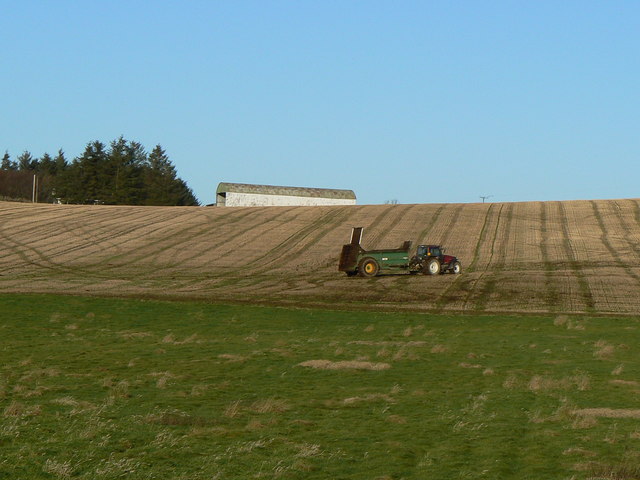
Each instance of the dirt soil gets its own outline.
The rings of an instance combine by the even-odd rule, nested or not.
[[[640,204],[638,199],[588,201],[462,204],[375,205],[324,207],[150,207],[53,205],[0,202],[0,287],[3,292],[33,292],[177,299],[290,306],[427,311],[592,313],[635,314],[640,310]],[[349,242],[352,226],[364,226],[363,246],[368,249],[399,247],[404,240],[444,245],[449,253],[458,256],[463,264],[463,275],[388,275],[370,279],[350,278],[336,269],[342,245]]]

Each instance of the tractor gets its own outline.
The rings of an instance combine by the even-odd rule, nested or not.
[[[443,248],[439,245],[419,245],[414,255],[410,257],[411,241],[405,241],[398,249],[365,250],[360,244],[364,227],[354,227],[352,230],[351,243],[343,245],[339,263],[339,271],[343,271],[349,276],[359,275],[363,277],[371,277],[387,273],[397,273],[434,275],[445,273],[459,274],[463,271],[461,263],[456,256],[445,255]]]

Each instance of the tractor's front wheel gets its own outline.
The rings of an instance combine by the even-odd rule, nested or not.
[[[454,274],[461,274],[462,272],[462,267],[460,262],[459,261],[455,261],[451,269],[451,272]]]
[[[375,259],[371,258],[365,258],[360,262],[358,270],[360,276],[367,277],[374,277],[378,274],[380,269],[378,263]]]
[[[432,275],[436,275],[440,273],[441,271],[441,264],[438,258],[433,257],[428,259],[423,271],[424,274]]]

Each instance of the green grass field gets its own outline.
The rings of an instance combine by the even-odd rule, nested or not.
[[[640,479],[640,371],[637,318],[498,316],[459,316],[346,312],[72,297],[1,295],[0,306],[0,478],[179,479],[297,478],[338,479]]]

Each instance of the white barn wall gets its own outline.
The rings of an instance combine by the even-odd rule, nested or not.
[[[356,205],[356,199],[347,199],[331,198],[285,195],[257,194],[247,193],[227,192],[225,206],[300,206],[345,205]]]

